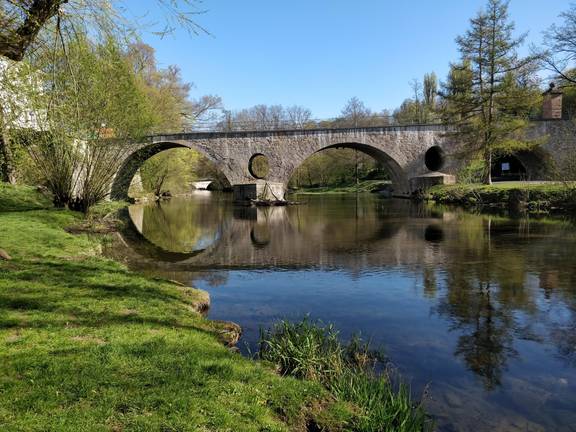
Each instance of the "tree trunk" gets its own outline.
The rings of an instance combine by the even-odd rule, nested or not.
[[[484,161],[485,169],[484,180],[484,184],[489,185],[493,184],[492,183],[491,171],[492,167],[492,152],[490,148],[486,148],[484,152]]]
[[[30,4],[22,8],[26,17],[19,27],[0,32],[0,54],[14,61],[21,61],[26,51],[35,39],[44,24],[51,18],[58,13],[60,5],[67,3],[68,0],[35,0],[31,2],[16,2],[19,3],[28,3]]]
[[[10,147],[10,141],[8,135],[0,125],[0,181],[1,181],[13,184],[15,183],[15,179],[12,153]]]

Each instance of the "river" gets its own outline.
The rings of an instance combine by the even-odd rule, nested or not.
[[[143,272],[172,279],[210,292],[212,303],[208,317],[238,322],[245,330],[239,346],[245,354],[255,350],[260,327],[267,327],[280,318],[297,320],[308,314],[312,318],[337,325],[344,340],[357,332],[383,350],[419,399],[424,393],[426,410],[435,417],[440,431],[576,431],[576,225],[561,220],[518,218],[474,214],[401,200],[385,200],[372,195],[297,196],[302,205],[270,208],[234,207],[229,195],[199,191],[188,198],[177,198],[157,204],[131,206],[128,211],[131,222],[109,253]]]

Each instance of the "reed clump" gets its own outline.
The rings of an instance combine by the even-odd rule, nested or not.
[[[340,342],[339,334],[333,325],[325,325],[306,318],[296,323],[285,320],[280,321],[268,330],[261,330],[258,355],[260,359],[275,363],[280,374],[322,383],[336,400],[351,404],[355,413],[348,425],[348,430],[365,432],[384,431],[407,432],[433,430],[433,423],[426,414],[421,401],[417,402],[412,399],[408,386],[395,376],[392,368],[386,366],[383,354],[370,348],[370,344],[355,336],[347,345]]]

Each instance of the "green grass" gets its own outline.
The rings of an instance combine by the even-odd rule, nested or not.
[[[36,188],[29,186],[16,186],[0,182],[0,212],[11,211],[22,211],[42,209],[52,208],[51,199],[47,196],[39,193]]]
[[[150,279],[129,271],[120,264],[100,257],[101,238],[65,233],[64,227],[82,222],[80,214],[61,210],[30,210],[43,202],[27,188],[17,190],[3,186],[0,192],[2,204],[12,201],[10,207],[27,212],[0,212],[0,246],[14,258],[0,263],[0,431],[272,431],[305,430],[309,421],[331,430],[343,430],[351,415],[348,406],[333,402],[320,383],[277,375],[271,366],[242,357],[226,348],[222,325],[205,319],[198,311],[208,300],[206,293],[162,280]],[[17,196],[27,197],[22,204]]]
[[[401,382],[395,385],[387,372],[377,373],[375,367],[382,358],[381,354],[372,352],[367,344],[355,337],[347,346],[339,342],[338,333],[332,325],[325,326],[305,319],[297,324],[282,320],[270,330],[261,332],[259,357],[277,365],[282,374],[315,381],[322,383],[338,401],[352,405],[357,414],[349,420],[352,430],[361,432],[382,431],[408,432],[430,430],[434,426],[427,417],[420,403],[413,403],[408,387]]]
[[[521,200],[527,210],[538,212],[570,212],[576,209],[576,185],[565,183],[551,183],[502,182],[490,185],[472,184],[441,185],[430,188],[427,192],[427,198],[441,204],[457,204],[469,207],[484,207],[507,208],[513,203]]]
[[[391,181],[381,180],[363,180],[357,185],[331,186],[312,188],[299,188],[293,192],[297,194],[346,194],[359,192],[364,193],[374,192],[385,188],[391,184]]]

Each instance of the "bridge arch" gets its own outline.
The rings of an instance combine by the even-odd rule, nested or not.
[[[526,150],[517,152],[507,155],[499,156],[493,161],[493,165],[491,169],[493,179],[497,179],[504,180],[508,179],[513,180],[545,180],[550,178],[552,174],[551,170],[552,164],[550,154],[540,147],[532,150]],[[503,169],[503,164],[507,164],[508,174]]]
[[[311,157],[326,150],[344,148],[357,150],[371,157],[375,160],[383,165],[391,177],[394,194],[401,195],[408,195],[410,191],[409,186],[409,178],[407,172],[395,158],[387,152],[374,146],[359,142],[344,142],[327,145],[304,156],[293,168],[286,179],[286,185],[299,167]]]
[[[150,143],[142,144],[128,154],[125,158],[118,171],[112,181],[110,192],[110,198],[113,200],[125,200],[129,198],[128,193],[132,180],[136,173],[145,162],[152,157],[164,151],[177,148],[184,148],[196,151],[212,162],[230,183],[229,176],[222,168],[216,159],[202,147],[196,145],[192,142],[164,141],[159,141]]]

